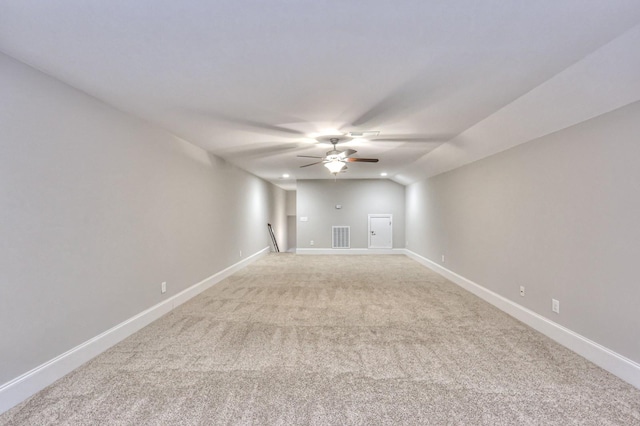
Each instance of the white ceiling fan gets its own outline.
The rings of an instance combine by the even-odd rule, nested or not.
[[[346,134],[344,135],[326,135],[315,138],[320,142],[328,142],[333,145],[333,149],[328,151],[324,157],[318,156],[298,155],[298,157],[320,159],[322,160],[301,166],[299,167],[303,168],[322,163],[332,174],[336,175],[347,170],[346,163],[351,162],[362,162],[375,163],[380,160],[376,158],[366,158],[352,157],[357,151],[352,149],[338,150],[336,145],[340,142],[346,142],[352,140],[355,135]],[[362,134],[358,134],[358,136],[362,136]]]

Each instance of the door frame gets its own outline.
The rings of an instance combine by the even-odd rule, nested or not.
[[[393,249],[393,215],[385,213],[383,214],[368,214],[368,248],[371,249],[381,248],[382,249]],[[374,218],[380,218],[378,217],[388,218],[390,222],[390,234],[391,232],[390,247],[372,247],[371,242],[371,219]]]

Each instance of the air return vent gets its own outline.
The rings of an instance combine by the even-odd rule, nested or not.
[[[350,226],[332,226],[332,248],[350,248]]]

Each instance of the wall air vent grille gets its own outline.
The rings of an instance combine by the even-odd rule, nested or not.
[[[332,226],[332,248],[350,248],[350,226]]]

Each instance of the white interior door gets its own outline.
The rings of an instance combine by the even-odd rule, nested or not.
[[[392,248],[392,214],[369,214],[369,248]]]

